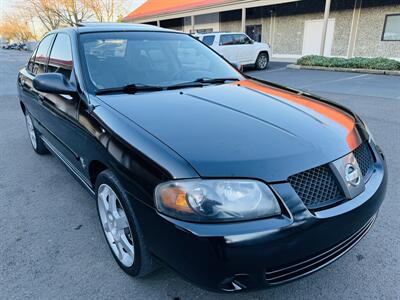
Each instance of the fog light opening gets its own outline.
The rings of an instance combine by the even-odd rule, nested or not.
[[[248,288],[248,284],[246,283],[250,283],[253,279],[247,274],[238,274],[236,275],[228,278],[222,281],[219,286],[222,291],[229,292],[235,292],[244,290]]]

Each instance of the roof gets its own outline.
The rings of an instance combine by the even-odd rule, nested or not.
[[[227,2],[232,2],[232,0],[147,0],[147,1],[129,14],[125,18],[124,16],[124,21],[146,17],[163,14],[174,12],[183,11],[195,8],[207,7],[207,6],[215,4],[219,4]]]
[[[129,31],[129,30],[133,31],[137,30],[138,31],[169,31],[168,29],[164,29],[156,26],[147,25],[143,24],[116,23],[100,23],[93,22],[95,23],[82,23],[77,26],[79,27],[75,27],[76,30],[81,33],[87,32],[108,31]]]
[[[238,30],[238,32],[228,31],[214,31],[212,32],[198,33],[192,34],[195,36],[213,35],[222,34],[228,34],[226,33],[233,34],[243,34],[243,32],[239,32]]]
[[[70,33],[74,32],[79,33],[106,32],[121,31],[144,31],[155,32],[153,31],[162,32],[173,32],[182,33],[177,31],[173,30],[150,25],[143,24],[123,23],[107,23],[96,22],[92,23],[81,23],[77,25],[79,26],[73,27],[68,27],[56,29],[45,34],[47,35],[61,32]]]

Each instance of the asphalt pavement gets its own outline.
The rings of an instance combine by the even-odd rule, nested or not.
[[[350,107],[364,119],[384,150],[389,168],[388,192],[375,225],[359,244],[339,260],[320,271],[300,280],[272,289],[236,295],[215,294],[200,289],[187,282],[170,270],[162,269],[146,279],[133,279],[123,273],[114,261],[100,229],[94,200],[71,176],[57,159],[51,155],[39,156],[32,151],[16,94],[16,78],[18,69],[26,63],[29,54],[24,52],[0,50],[0,283],[0,299],[215,299],[400,299],[400,198],[400,77],[286,69],[285,64],[273,63],[268,71],[251,71],[252,76],[311,91]]]

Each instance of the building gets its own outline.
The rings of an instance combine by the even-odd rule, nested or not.
[[[123,21],[128,22],[152,24],[167,28],[179,30],[189,33],[198,32],[223,31],[240,31],[248,33],[254,40],[268,42],[272,49],[273,57],[283,59],[300,57],[309,54],[323,54],[328,56],[351,57],[359,56],[368,57],[386,57],[400,60],[400,0],[235,0],[149,0],[126,16]]]

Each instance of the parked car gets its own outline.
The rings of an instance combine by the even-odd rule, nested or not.
[[[4,44],[2,48],[8,50],[19,50],[19,51],[23,50],[27,50],[26,47],[27,46],[23,43],[13,43],[11,44],[6,44],[5,46]]]
[[[9,43],[4,45],[3,44],[2,48],[7,50],[10,49],[16,45],[16,44]]]
[[[243,66],[253,66],[259,70],[263,70],[267,68],[270,58],[270,52],[271,54],[270,46],[266,43],[260,43],[253,40],[244,33],[236,32],[212,32],[214,33],[196,34],[195,37],[201,40],[205,44],[209,46],[220,54],[230,62],[240,64]]]
[[[236,291],[273,286],[293,280],[322,268],[345,254],[368,232],[376,217],[386,191],[387,173],[385,159],[364,122],[350,110],[320,97],[244,75],[205,45],[189,35],[152,26],[121,24],[88,25],[52,31],[44,37],[24,68],[18,73],[18,94],[33,149],[38,154],[53,153],[96,200],[101,229],[117,263],[125,272],[133,276],[143,276],[154,270],[159,263],[170,267],[192,282],[215,291]]]
[[[26,51],[27,49],[26,44],[24,43],[19,43],[17,46],[16,50],[22,51]]]

